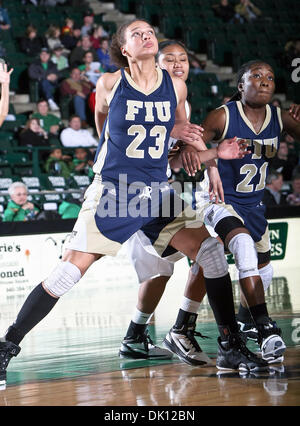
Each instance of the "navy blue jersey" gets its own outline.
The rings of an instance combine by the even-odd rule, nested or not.
[[[251,153],[246,155],[243,159],[227,160],[218,159],[218,168],[223,185],[226,204],[258,205],[262,200],[268,168],[268,161],[276,155],[279,145],[282,126],[280,109],[271,105],[266,105],[266,115],[265,120],[260,131],[256,133],[251,123],[246,116],[240,101],[232,101],[221,107],[225,109],[226,115],[226,124],[221,140],[236,137],[248,140],[249,146]]]
[[[128,185],[134,182],[141,182],[150,187],[152,182],[166,182],[166,172],[168,161],[168,142],[175,120],[175,111],[177,107],[177,99],[172,80],[167,71],[163,70],[157,67],[158,80],[151,92],[146,93],[139,88],[124,69],[121,69],[121,76],[113,88],[111,97],[108,101],[109,111],[100,139],[100,147],[94,167],[94,172],[101,174],[102,180],[112,182],[116,184],[126,176],[126,181]]]

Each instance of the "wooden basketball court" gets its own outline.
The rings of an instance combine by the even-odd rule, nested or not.
[[[300,272],[299,267],[286,270],[276,269],[272,285],[266,295],[270,314],[282,330],[287,349],[284,363],[271,366],[269,373],[244,375],[235,372],[221,373],[214,367],[198,368],[188,366],[175,357],[170,361],[135,361],[119,358],[118,351],[128,326],[136,302],[138,285],[134,271],[122,253],[116,258],[105,258],[93,265],[81,282],[62,298],[46,318],[27,335],[21,343],[21,351],[18,357],[12,359],[8,369],[7,388],[0,391],[0,406],[100,406],[104,416],[113,416],[129,407],[152,407],[152,412],[160,407],[186,407],[185,413],[192,413],[189,407],[197,408],[202,406],[300,406],[300,290],[298,284]],[[175,321],[182,297],[188,270],[188,262],[184,259],[176,264],[174,274],[156,311],[150,330],[151,337],[159,345]],[[210,339],[199,339],[200,346],[212,359],[216,359],[218,331],[208,302],[205,297],[198,315],[197,330]],[[26,287],[18,293],[3,295],[0,304],[0,324],[2,330],[13,322],[30,289]],[[239,303],[239,284],[231,270],[236,309]],[[252,351],[259,348],[251,341],[248,345]],[[114,414],[109,407],[115,407]]]

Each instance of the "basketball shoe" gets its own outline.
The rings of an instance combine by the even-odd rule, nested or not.
[[[6,384],[6,370],[8,366],[9,362],[13,356],[17,356],[21,349],[20,347],[11,342],[1,339],[0,342],[0,385],[2,389],[5,388]]]
[[[224,341],[221,341],[221,337],[218,337],[218,350],[216,363],[216,367],[221,370],[234,370],[251,372],[256,371],[264,371],[268,370],[268,363],[253,353],[247,348],[245,343],[240,334],[241,333],[233,333],[228,336],[228,340]]]
[[[196,339],[195,336],[206,338],[202,334],[194,330],[196,326],[194,322],[194,324],[184,325],[180,328],[176,328],[173,326],[166,336],[163,342],[164,346],[168,349],[174,353],[184,362],[190,365],[195,366],[209,366],[213,365],[212,361],[205,352],[203,352]]]
[[[281,337],[281,329],[277,325],[275,321],[269,319],[263,324],[257,324],[258,335],[258,339],[257,341],[260,347],[261,351],[261,357],[265,360],[270,364],[283,362],[284,358],[283,354],[284,354],[286,347],[284,342]]]
[[[169,351],[163,348],[161,348],[155,345],[149,335],[147,329],[143,334],[130,338],[124,338],[121,345],[119,352],[119,356],[123,358],[139,359],[158,360],[167,360],[172,358],[173,354]]]

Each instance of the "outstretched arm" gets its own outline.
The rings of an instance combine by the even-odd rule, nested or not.
[[[0,77],[1,89],[0,110],[0,127],[8,114],[9,106],[9,92],[10,76],[13,70],[12,68],[8,73],[7,69],[7,65],[3,62],[1,60],[0,65]]]

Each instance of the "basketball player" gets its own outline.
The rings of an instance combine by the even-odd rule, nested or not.
[[[268,64],[256,59],[245,64],[239,70],[237,79],[238,91],[231,102],[211,112],[203,122],[205,142],[218,141],[235,136],[247,139],[252,153],[239,160],[232,160],[228,161],[218,160],[218,168],[223,185],[225,204],[211,204],[207,197],[204,218],[204,222],[210,225],[222,239],[226,248],[235,255],[236,264],[239,270],[242,293],[241,302],[238,314],[238,320],[241,330],[245,335],[263,345],[262,350],[263,356],[270,363],[283,361],[282,351],[286,347],[279,341],[270,337],[275,334],[281,335],[277,325],[268,316],[262,290],[266,291],[272,282],[273,270],[270,261],[270,246],[267,222],[264,215],[265,209],[261,202],[268,170],[268,161],[275,156],[279,146],[281,130],[285,130],[299,141],[300,135],[300,105],[292,105],[288,111],[269,105],[275,90],[274,71]],[[250,249],[252,245],[248,237],[241,240],[239,230],[246,227],[255,243],[258,260],[257,280],[244,280],[242,274],[249,259]],[[254,282],[259,280],[260,275],[263,285],[255,304],[246,303],[244,296],[251,287],[260,285]],[[183,162],[190,173],[196,169],[198,164],[193,162],[189,153],[188,160],[182,158]],[[199,199],[196,192],[196,209],[203,208],[203,200]],[[254,320],[256,315],[260,317],[260,325]],[[253,268],[256,261],[253,256]],[[186,154],[181,153],[181,158]],[[186,146],[184,150],[189,150]]]
[[[0,127],[8,114],[9,106],[9,92],[10,76],[13,70],[12,68],[8,73],[7,69],[7,65],[1,58],[0,63],[0,79],[1,89],[0,110]]]
[[[145,247],[149,244],[141,229],[126,242],[128,253],[135,268],[140,281],[145,281],[140,284],[138,303],[125,337],[120,348],[120,355],[129,358],[166,359],[170,357],[164,349],[154,346],[146,331],[147,324],[163,293],[167,282],[173,273],[174,262],[183,256],[179,253],[167,258],[159,258],[154,254],[150,254]],[[181,360],[192,365],[210,365],[211,361],[201,349],[194,335],[202,335],[195,331],[196,326],[197,312],[205,293],[205,288],[202,270],[195,265],[191,269],[182,304],[175,323],[163,342],[167,348],[178,355]],[[257,255],[253,240],[244,225],[233,216],[229,219],[235,227],[235,232],[229,237],[228,242],[231,251],[234,255],[240,275],[241,285],[249,299],[255,319],[259,321],[260,312],[256,313],[255,306],[264,302],[264,295],[262,295],[262,282],[257,269]],[[185,82],[189,70],[187,53],[184,47],[179,43],[172,40],[161,43],[158,56],[158,61],[161,67],[167,69],[170,74],[177,73]],[[273,328],[274,333],[263,338],[263,355],[268,361],[283,360],[282,354],[285,350],[285,346],[277,331]],[[199,202],[199,197],[203,195],[203,191],[196,191],[198,202],[197,208],[205,217],[205,212]],[[230,207],[226,208],[219,206],[218,211],[219,215],[229,216]],[[178,164],[171,159],[171,164],[181,168],[182,163]],[[210,198],[208,190],[204,192],[206,199]],[[231,237],[235,237],[235,244],[230,244]],[[190,171],[191,175],[199,164]],[[245,251],[249,254],[245,260]]]
[[[255,370],[267,370],[267,363],[248,350],[239,335],[235,316],[231,282],[222,246],[216,239],[211,237],[202,222],[198,220],[192,208],[184,203],[165,182],[168,159],[168,141],[170,135],[193,145],[198,149],[201,138],[201,127],[188,122],[185,114],[186,86],[182,80],[169,77],[168,72],[155,66],[155,56],[159,47],[154,30],[146,21],[137,19],[121,26],[115,36],[111,53],[115,62],[124,67],[114,73],[106,73],[97,81],[95,116],[97,129],[102,129],[100,147],[94,166],[95,178],[85,193],[85,200],[71,234],[61,261],[50,275],[31,292],[25,301],[15,321],[9,328],[0,344],[0,368],[2,385],[6,382],[6,369],[11,358],[20,352],[19,344],[28,332],[50,312],[60,298],[76,284],[92,264],[105,255],[115,255],[126,240],[139,229],[143,229],[159,255],[164,255],[169,247],[182,252],[195,261],[202,267],[210,300],[220,331],[228,342],[225,357],[236,369]],[[244,147],[235,141],[228,141],[215,150],[208,151],[208,157],[227,153],[229,158],[245,156]]]

